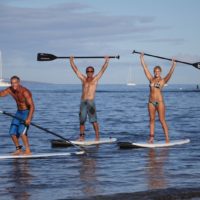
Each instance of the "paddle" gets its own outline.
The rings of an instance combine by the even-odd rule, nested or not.
[[[182,61],[176,60],[174,61],[185,64],[194,66],[195,68],[200,69],[200,62],[194,63],[190,63]],[[144,55],[153,57],[167,60],[172,61],[172,59],[159,56],[149,54],[145,53],[144,54]],[[138,52],[134,50],[132,53],[134,54],[135,53],[140,54],[143,52]]]
[[[29,124],[37,128],[53,135],[64,140],[69,143],[73,146],[80,149],[81,150],[85,152],[85,149],[84,148],[73,143],[71,141],[60,135],[47,129],[40,126],[32,122]],[[23,122],[24,124],[25,122],[26,121],[22,119],[18,117],[17,117],[12,114],[5,111],[0,111],[0,113],[11,117],[14,118],[15,118]]]
[[[52,54],[44,53],[38,53],[37,56],[37,61],[51,61],[57,59],[67,59],[67,58],[69,59],[70,57],[58,57]],[[75,56],[74,58],[82,59],[86,59],[90,58],[94,59],[105,58],[105,56]],[[120,59],[120,56],[118,55],[116,56],[109,56],[109,58],[115,58]]]

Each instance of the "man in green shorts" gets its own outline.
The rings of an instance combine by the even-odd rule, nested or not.
[[[79,140],[82,141],[86,138],[84,133],[85,129],[85,124],[88,114],[89,120],[93,125],[94,130],[96,135],[96,140],[99,140],[99,128],[97,120],[96,109],[95,102],[94,102],[96,90],[97,84],[98,86],[98,81],[101,77],[105,71],[108,66],[109,61],[109,57],[105,57],[105,62],[101,69],[97,75],[94,75],[94,67],[90,66],[86,68],[86,76],[81,73],[78,69],[74,62],[74,57],[70,57],[70,63],[73,70],[81,81],[82,83],[82,92],[80,108],[80,136]]]

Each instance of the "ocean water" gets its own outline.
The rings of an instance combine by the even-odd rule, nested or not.
[[[0,160],[0,200],[34,200],[47,199],[51,200],[58,199],[87,199],[101,195],[112,195],[122,193],[130,193],[134,195],[137,191],[147,195],[149,191],[156,191],[174,189],[187,190],[187,192],[200,189],[200,91],[195,90],[195,85],[170,85],[164,89],[163,94],[165,98],[166,109],[166,118],[169,128],[170,140],[188,138],[192,141],[188,144],[168,148],[148,149],[143,148],[137,149],[121,149],[115,144],[106,144],[98,146],[87,147],[88,154],[83,156],[73,156],[39,159],[22,159]],[[124,85],[99,85],[96,95],[96,100],[98,119],[100,126],[101,137],[113,137],[118,139],[118,141],[147,141],[149,133],[148,115],[147,106],[149,89],[147,85],[137,85],[133,87]],[[62,85],[31,83],[23,83],[32,91],[36,109],[34,116],[33,122],[41,126],[57,133],[69,139],[76,139],[79,134],[79,120],[78,116],[81,91],[81,85]],[[66,148],[52,148],[50,141],[56,137],[34,127],[30,127],[29,136],[31,147],[33,153],[50,152],[73,152],[78,150],[74,147]],[[4,154],[9,153],[15,150],[11,140],[8,134],[11,118],[0,114],[0,154]],[[14,100],[10,97],[0,98],[0,109],[11,113],[15,113],[16,107]],[[164,140],[164,135],[158,119],[156,123],[155,140]],[[86,138],[94,138],[94,132],[92,126],[87,121],[86,126]]]

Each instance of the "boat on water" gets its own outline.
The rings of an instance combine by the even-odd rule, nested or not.
[[[136,84],[132,82],[128,82],[127,85],[128,86],[135,86]]]
[[[133,72],[131,66],[129,69],[129,74],[128,79],[127,86],[135,86],[136,84],[135,82],[134,84]]]
[[[0,50],[0,87],[9,87],[11,84],[8,82],[4,81],[3,76],[3,67],[2,54]]]
[[[6,82],[2,79],[0,79],[0,87],[9,87],[11,84],[7,82]]]

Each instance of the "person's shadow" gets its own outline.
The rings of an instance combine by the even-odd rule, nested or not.
[[[166,175],[164,171],[164,167],[165,163],[168,158],[169,149],[168,148],[156,149],[151,148],[149,151],[149,161],[147,165],[147,170],[148,184],[148,188],[149,190],[156,189],[162,189],[167,187]]]

